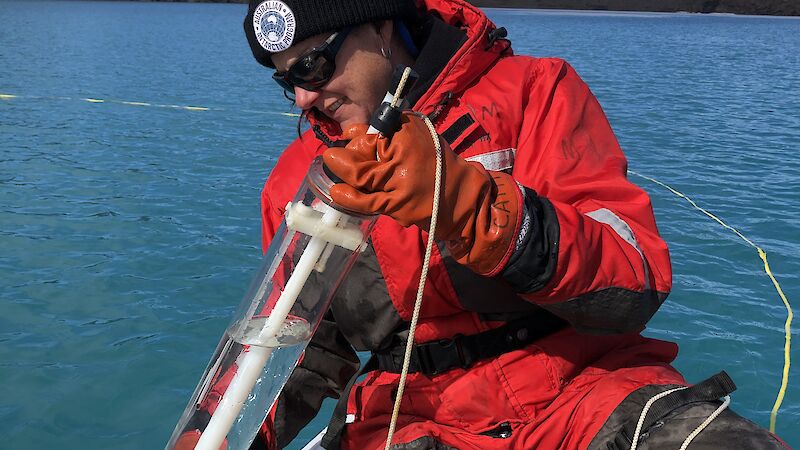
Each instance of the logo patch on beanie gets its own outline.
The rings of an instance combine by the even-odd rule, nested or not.
[[[255,31],[255,35],[260,45],[267,51],[271,53],[276,53],[285,50],[291,46],[295,36],[296,24],[295,17],[292,11],[286,4],[279,0],[267,0],[259,4],[255,9],[253,15],[253,26]]]

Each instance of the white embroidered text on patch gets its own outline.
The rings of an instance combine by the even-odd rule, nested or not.
[[[255,35],[260,45],[267,51],[271,53],[277,53],[287,49],[292,45],[295,36],[296,24],[295,16],[290,8],[283,2],[279,0],[266,0],[259,4],[255,9],[253,15],[253,26],[255,31]]]

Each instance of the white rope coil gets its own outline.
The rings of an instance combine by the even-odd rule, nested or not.
[[[700,425],[689,435],[680,448],[680,450],[686,450],[689,444],[700,432],[704,429],[720,414],[730,405],[731,399],[729,395],[726,395],[722,404]]]
[[[636,450],[643,425],[645,418],[651,407],[654,402],[674,392],[686,389],[689,387],[679,387],[662,392],[650,398],[643,408],[638,421],[632,440],[631,450]]]
[[[630,450],[636,450],[637,448],[645,418],[651,407],[654,402],[674,392],[686,389],[689,387],[679,387],[662,392],[650,398],[643,408],[641,413],[633,436]],[[718,416],[729,406],[731,400],[729,395],[726,395],[722,404],[703,421],[684,441],[679,450],[686,450],[688,446],[697,435],[701,432]]]

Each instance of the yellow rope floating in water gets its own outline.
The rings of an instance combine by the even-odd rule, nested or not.
[[[787,389],[790,366],[791,324],[793,317],[793,312],[789,302],[778,282],[772,273],[767,258],[766,252],[736,229],[724,222],[719,218],[705,209],[701,207],[689,197],[666,184],[653,178],[638,173],[634,171],[628,170],[629,173],[650,181],[667,189],[677,196],[684,199],[688,202],[696,209],[707,215],[725,228],[733,232],[749,245],[756,249],[760,258],[764,264],[764,270],[771,280],[775,288],[782,300],[787,310],[787,318],[784,325],[785,333],[784,356],[784,364],[781,385],[775,402],[771,412],[769,430],[775,434],[776,419],[778,411],[783,401]]]
[[[108,99],[89,98],[54,97],[32,96],[21,96],[4,93],[0,93],[0,100],[8,100],[20,98],[55,100],[73,100],[82,101],[95,104],[105,103],[120,104],[129,106],[150,107],[177,109],[191,111],[225,111],[225,108],[215,108],[199,106],[163,104],[135,101],[128,101]],[[300,117],[300,115],[295,113],[286,113],[270,111],[240,111],[246,113],[279,115],[289,117]]]

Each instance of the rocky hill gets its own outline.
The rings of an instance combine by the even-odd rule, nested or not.
[[[800,16],[800,1],[796,0],[662,0],[634,0],[470,0],[473,4],[484,7],[560,9],[575,10],[645,11],[650,12],[684,12],[707,13],[727,13],[740,14]]]
[[[481,7],[537,9],[593,10],[616,11],[674,12],[747,14],[752,15],[767,15],[800,16],[800,0],[646,0],[466,0]],[[144,0],[148,1],[205,2],[230,3],[247,3],[247,0]]]

